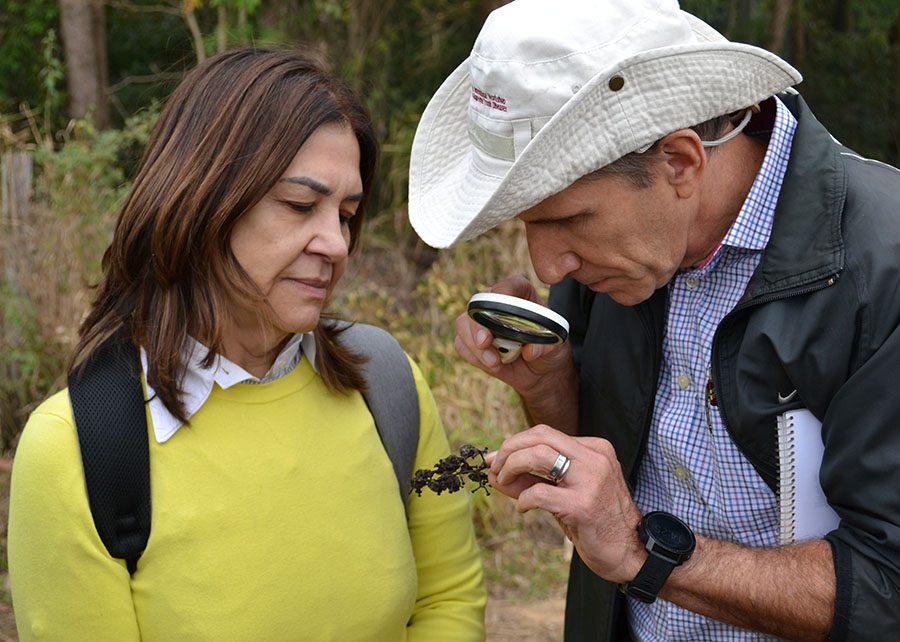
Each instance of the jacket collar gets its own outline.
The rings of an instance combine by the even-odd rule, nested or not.
[[[770,241],[765,250],[759,267],[749,283],[742,302],[771,294],[808,286],[838,274],[844,267],[845,255],[841,224],[846,188],[845,170],[840,155],[840,146],[812,114],[803,99],[797,95],[779,95],[797,119],[798,124],[793,140],[790,159],[776,208]]]

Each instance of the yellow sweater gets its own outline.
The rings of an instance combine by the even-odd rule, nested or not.
[[[152,533],[133,580],[121,560],[110,558],[97,535],[88,506],[78,446],[66,390],[52,396],[33,413],[21,437],[13,467],[8,545],[13,601],[20,640],[110,641],[291,640],[465,642],[483,640],[484,591],[481,564],[471,524],[468,493],[410,496],[408,530],[393,471],[362,397],[331,394],[305,358],[294,371],[273,383],[215,387],[205,406],[165,444],[156,443],[150,427]],[[450,451],[430,392],[415,365],[422,421],[415,468],[430,467]]]

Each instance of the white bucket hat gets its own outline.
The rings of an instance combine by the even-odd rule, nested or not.
[[[802,81],[800,73],[776,55],[753,46],[731,42],[699,19],[680,10],[676,0],[517,0],[490,13],[469,57],[441,85],[423,113],[413,143],[410,168],[409,211],[411,225],[426,243],[439,249],[475,237],[571,185],[575,180],[634,151],[643,149],[669,133],[753,105]]]

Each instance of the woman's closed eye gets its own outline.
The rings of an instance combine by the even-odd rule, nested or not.
[[[289,201],[285,200],[281,202],[291,209],[297,212],[302,213],[307,213],[311,211],[314,207],[316,203],[310,202],[303,202]]]

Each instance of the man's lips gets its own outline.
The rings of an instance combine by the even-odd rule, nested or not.
[[[604,291],[605,286],[609,283],[611,277],[602,277],[598,278],[594,278],[590,281],[577,279],[576,280],[585,285],[591,290],[597,292]]]

